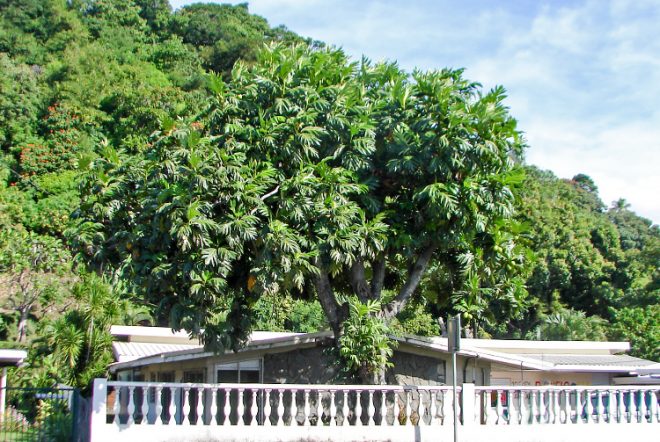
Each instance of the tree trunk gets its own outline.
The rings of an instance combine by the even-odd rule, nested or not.
[[[318,270],[314,282],[318,298],[327,319],[332,329],[336,346],[339,350],[340,344],[340,339],[343,333],[343,324],[350,314],[348,303],[339,304],[334,293],[327,266],[322,257],[317,257],[315,264]],[[357,260],[348,271],[348,279],[353,292],[363,304],[370,300],[380,300],[385,278],[386,266],[386,257],[380,256],[372,262],[372,278],[369,284],[366,279],[365,262],[361,260]],[[410,267],[407,280],[396,297],[387,305],[383,306],[378,316],[384,321],[388,321],[399,313],[405,306],[417,288],[438,245],[431,243],[423,248],[414,263]],[[385,367],[380,367],[375,372],[367,370],[366,365],[358,369],[357,375],[364,384],[385,384]]]
[[[335,343],[338,345],[343,329],[343,322],[348,318],[349,314],[348,304],[344,303],[340,305],[337,300],[331,285],[327,268],[321,259],[317,257],[317,267],[319,272],[314,281],[319,301],[324,311],[326,317],[333,331]]]
[[[20,315],[17,332],[17,342],[24,342],[26,338],[27,332],[27,326],[30,307],[28,306],[22,306],[17,309],[19,311]]]
[[[394,299],[388,305],[384,306],[382,311],[381,316],[387,319],[391,319],[401,312],[417,288],[435,251],[437,248],[437,244],[428,244],[421,252],[408,272],[408,278],[400,291]]]

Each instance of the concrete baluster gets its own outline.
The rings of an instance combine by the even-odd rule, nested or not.
[[[197,401],[196,414],[195,425],[203,424],[204,406],[203,400],[204,398],[204,391],[205,389],[201,387],[197,387]]]
[[[365,424],[362,421],[362,410],[361,395],[362,391],[363,390],[360,389],[356,390],[356,392],[355,411],[355,419],[356,417],[355,424],[356,426],[363,425]]]
[[[128,386],[128,400],[127,413],[128,413],[126,425],[130,425],[134,424],[135,420],[134,417],[135,409],[134,392],[135,388],[134,386],[130,386],[129,388]]]
[[[159,425],[159,426],[163,424],[162,407],[162,387],[159,385],[155,387],[154,398],[154,414],[155,418],[154,421],[154,425]]]
[[[585,405],[584,409],[585,419],[585,423],[590,424],[593,420],[593,409],[592,394],[592,390],[585,390],[584,394],[585,396]]]
[[[244,399],[245,399],[244,395],[245,389],[243,388],[238,388],[237,413],[238,416],[237,423],[238,426],[245,426],[244,416],[245,418],[245,406]]]
[[[381,398],[380,410],[381,416],[381,426],[385,426],[388,425],[387,416],[388,412],[387,401],[387,391],[382,391]]]
[[[607,423],[614,423],[615,415],[616,415],[615,406],[616,397],[612,390],[608,389],[606,393],[607,401],[606,413]]]
[[[272,389],[266,388],[263,393],[264,397],[263,396],[264,410],[264,419],[262,425],[267,426],[272,426],[271,418],[272,410],[271,402],[272,398]]]
[[[211,399],[210,416],[210,420],[209,425],[213,426],[217,426],[217,415],[218,411],[217,400],[217,388],[212,388],[211,391]]]
[[[142,395],[141,414],[142,416],[141,421],[141,425],[148,425],[148,416],[149,406],[148,402],[149,396],[149,387],[144,386],[141,387]]]
[[[183,393],[180,410],[182,408],[181,425],[187,426],[191,423],[189,418],[191,409],[190,398],[190,387],[183,387]]]
[[[177,389],[174,387],[170,387],[170,393],[169,412],[169,416],[168,425],[176,425],[176,393]]]
[[[224,388],[224,400],[223,407],[224,417],[223,424],[226,425],[232,425],[230,417],[231,413],[231,399],[230,395],[232,390],[228,388]]]
[[[371,423],[372,418],[375,426],[376,423],[376,412],[374,402],[373,403],[374,397],[374,390],[372,389],[368,391],[368,397],[367,418],[366,425],[370,425]]]
[[[260,388],[252,388],[251,393],[252,391],[252,399],[250,413],[251,416],[250,425],[255,426],[259,425],[259,404],[258,404],[260,397]]]
[[[631,406],[631,422],[634,423],[638,423],[640,422],[639,415],[640,409],[639,404],[637,400],[637,395],[635,390],[630,390],[629,395],[630,399],[629,399]]]
[[[572,424],[571,417],[570,398],[570,394],[568,390],[563,389],[560,393],[560,408],[559,413],[560,423],[565,424]]]
[[[336,390],[330,390],[330,394],[327,419],[330,426],[337,426],[337,413],[336,394]]]
[[[428,390],[429,403],[428,410],[429,416],[428,426],[434,425],[438,407],[437,400],[438,391]]]
[[[526,390],[519,390],[520,403],[519,411],[520,409],[520,425],[527,425],[529,422],[529,417],[527,409],[528,409],[527,404],[527,394]]]
[[[303,418],[303,426],[307,426],[311,425],[312,413],[310,397],[310,390],[306,389],[304,391],[302,408]]]
[[[647,423],[647,417],[646,419],[647,414],[646,395],[646,394],[645,390],[640,390],[636,393],[639,395],[638,409],[638,413],[639,417],[638,421],[643,424]]]
[[[597,423],[601,424],[606,423],[606,416],[605,397],[605,393],[600,389],[595,390],[596,398],[596,404],[597,410],[596,408]]]
[[[617,417],[616,419],[617,423],[623,423],[627,422],[626,416],[625,413],[625,406],[624,401],[625,395],[624,395],[622,390],[618,390],[617,393]]]
[[[550,390],[548,393],[548,423],[551,424],[555,424],[556,422],[556,395],[557,391],[555,390]]]
[[[495,423],[498,425],[502,425],[506,423],[506,421],[504,415],[502,401],[502,396],[505,392],[502,390],[496,390],[496,412],[497,418]]]
[[[119,426],[120,424],[120,415],[119,417],[120,409],[120,403],[123,396],[121,393],[122,389],[122,387],[116,386],[114,388],[115,396],[115,400],[113,406],[113,411],[114,415],[113,422],[114,423]]]
[[[529,415],[528,424],[537,424],[537,396],[535,390],[528,390],[528,409]]]
[[[649,389],[648,393],[650,402],[649,403],[649,423],[656,423],[660,422],[658,419],[658,414],[657,392]]]
[[[403,407],[404,425],[412,424],[411,423],[410,415],[411,413],[411,408],[409,405],[409,392],[406,390],[404,390],[403,395]]]
[[[285,408],[284,405],[284,390],[282,389],[278,389],[278,404],[275,422],[275,425],[278,425],[280,418],[282,421],[282,425],[286,424],[284,417]]]

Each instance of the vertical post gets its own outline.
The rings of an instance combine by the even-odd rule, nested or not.
[[[457,374],[456,365],[456,352],[452,350],[452,392],[453,398],[452,402],[453,414],[453,424],[454,428],[453,430],[454,438],[454,442],[458,442],[458,427],[459,423],[458,418],[458,411],[457,407],[458,399],[457,387],[456,372]],[[465,394],[463,391],[463,398]]]
[[[6,391],[7,381],[7,367],[3,367],[2,372],[0,376],[0,423],[4,422],[5,414]]]
[[[460,315],[456,315],[448,319],[448,348],[452,356],[452,372],[453,414],[453,428],[454,442],[458,442],[458,426],[457,393],[457,383],[456,354],[460,349],[460,342],[461,328]],[[466,419],[465,408],[462,408],[464,417],[463,421],[465,426]],[[465,391],[463,390],[463,398],[465,398]]]
[[[77,389],[73,389],[70,394],[71,394],[70,412],[72,416],[71,423],[71,433],[73,441],[79,441],[78,437],[79,431],[78,425],[80,420],[80,403],[79,392]]]
[[[475,420],[475,385],[470,383],[468,384],[462,384],[461,393],[461,408],[463,419],[462,423],[464,428],[468,427],[473,425]]]
[[[90,424],[90,441],[99,440],[104,431],[107,420],[107,379],[103,378],[94,379],[92,397],[92,406]],[[115,401],[119,400],[117,395]]]

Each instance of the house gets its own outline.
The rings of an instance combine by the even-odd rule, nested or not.
[[[197,340],[190,338],[185,332],[172,332],[169,328],[149,327],[114,326],[110,329],[114,339],[113,348],[116,362],[109,367],[111,373],[120,381],[137,380],[162,382],[324,384],[338,382],[339,369],[330,353],[332,346],[331,332],[306,333],[274,332],[257,331],[253,333],[247,345],[237,353],[215,354],[204,350]],[[630,380],[654,382],[653,373],[660,373],[660,364],[623,354],[631,348],[624,342],[575,342],[463,339],[461,351],[457,355],[457,383],[473,383],[477,385],[610,385]],[[451,357],[445,337],[424,338],[413,336],[394,337],[398,342],[392,360],[393,366],[386,374],[386,383],[394,385],[444,385],[452,383]]]

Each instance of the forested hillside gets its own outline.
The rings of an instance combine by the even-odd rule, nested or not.
[[[81,207],[81,202],[93,204],[88,195],[116,192],[116,184],[96,170],[94,189],[88,176],[97,158],[110,163],[129,160],[138,163],[148,156],[158,131],[174,132],[178,125],[204,130],[221,81],[232,82],[233,65],[240,58],[248,68],[266,43],[306,44],[319,49],[324,43],[309,41],[282,27],[271,27],[263,18],[250,14],[246,6],[196,4],[173,12],[167,0],[0,0],[0,282],[0,336],[4,345],[27,347],[30,355],[27,366],[16,372],[17,381],[36,386],[62,382],[85,387],[93,377],[102,374],[111,357],[108,327],[111,323],[168,325],[172,315],[167,303],[144,297],[139,288],[102,265],[88,268],[86,264],[104,262],[90,247],[98,231],[81,221],[85,213],[110,207]],[[407,306],[390,325],[396,332],[439,334],[438,318],[459,311],[479,336],[554,339],[630,339],[634,354],[660,361],[660,230],[631,211],[622,199],[609,207],[599,199],[596,183],[583,174],[566,181],[530,166],[525,168],[524,182],[516,188],[516,219],[500,234],[515,238],[527,260],[515,272],[527,282],[512,303],[489,295],[489,287],[457,287],[452,272],[461,273],[459,261],[454,269],[431,267],[418,289],[424,296]],[[253,328],[306,331],[327,327],[322,308],[307,289],[278,296],[268,292],[252,302],[247,317]],[[230,299],[217,299],[218,308],[230,309]],[[103,251],[110,254],[135,253],[129,249]]]

